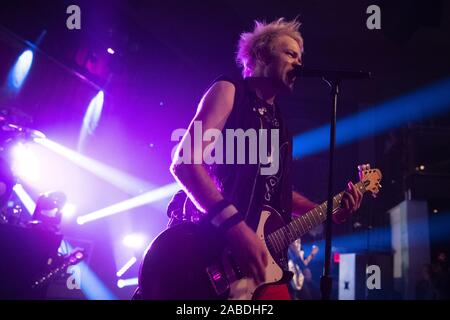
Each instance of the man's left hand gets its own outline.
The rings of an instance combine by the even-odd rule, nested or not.
[[[341,223],[345,221],[351,214],[358,210],[361,204],[363,195],[355,186],[352,182],[348,182],[348,189],[345,191],[341,201],[341,207],[338,212],[333,215],[333,220],[337,223]]]

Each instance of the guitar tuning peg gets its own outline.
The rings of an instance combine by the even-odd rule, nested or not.
[[[370,170],[370,164],[366,164],[368,170]]]

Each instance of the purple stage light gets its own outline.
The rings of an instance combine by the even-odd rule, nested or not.
[[[177,183],[172,183],[172,184],[153,190],[138,196],[113,205],[96,211],[86,215],[77,218],[77,223],[81,225],[82,224],[96,220],[138,207],[158,201],[165,198],[171,197],[176,192],[181,188]]]
[[[11,91],[18,92],[22,86],[31,68],[33,60],[33,55],[34,57],[33,51],[28,49],[21,54],[10,72],[8,76],[8,86]]]
[[[82,127],[80,133],[78,144],[78,151],[81,151],[85,142],[86,138],[94,133],[97,127],[100,120],[103,107],[104,99],[104,91],[99,91],[97,95],[92,99],[88,107],[84,116],[83,121]]]
[[[120,277],[135,264],[137,260],[136,257],[133,257],[116,273],[117,277]]]
[[[142,180],[133,176],[127,174],[119,170],[102,163],[96,160],[87,157],[79,153],[53,141],[49,139],[40,139],[36,138],[35,142],[52,151],[64,157],[84,169],[92,173],[123,191],[131,195],[136,195],[141,193],[140,190],[148,190],[153,188],[153,186]]]
[[[76,212],[76,206],[74,204],[70,203],[66,203],[62,209],[62,212],[63,218],[71,218]]]
[[[117,285],[120,289],[121,288],[128,286],[131,286],[138,285],[138,278],[136,277],[136,278],[124,279],[120,279],[117,281]]]
[[[25,190],[21,184],[16,184],[13,188],[13,190],[29,213],[31,216],[34,212],[36,207],[36,203],[35,202],[31,197]]]
[[[140,249],[146,246],[147,239],[145,235],[137,233],[133,233],[135,234],[131,234],[124,237],[122,242],[126,247],[134,249]]]
[[[36,182],[39,178],[39,173],[40,171],[38,158],[35,153],[31,150],[30,146],[22,143],[18,143],[11,148],[13,162],[12,169],[15,175],[26,181],[31,182]]]
[[[112,48],[108,48],[107,51],[107,52],[112,55],[116,53],[115,52]]]

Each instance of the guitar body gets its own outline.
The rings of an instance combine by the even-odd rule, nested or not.
[[[260,290],[270,284],[286,281],[283,277],[287,262],[287,254],[277,254],[266,246],[269,253],[269,262],[266,270],[266,283],[257,286],[252,279],[244,276],[236,264],[231,253],[226,246],[225,240],[211,227],[186,222],[175,226],[162,232],[152,243],[148,249],[141,267],[139,279],[139,285],[144,299],[180,300],[185,299],[236,299],[243,300],[258,299]],[[265,236],[276,230],[284,224],[282,219],[276,211],[269,207],[264,207],[256,232],[259,238],[265,243]]]

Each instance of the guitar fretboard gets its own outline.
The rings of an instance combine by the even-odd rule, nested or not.
[[[277,252],[282,252],[286,250],[291,243],[302,236],[315,227],[326,221],[327,211],[327,200],[325,202],[316,207],[305,214],[294,219],[288,224],[271,233],[266,237],[266,241],[270,242],[272,248]],[[333,214],[339,209],[342,198],[344,194],[344,191],[334,196],[333,201]],[[355,184],[355,187],[363,193],[367,191],[364,184],[362,181]]]

